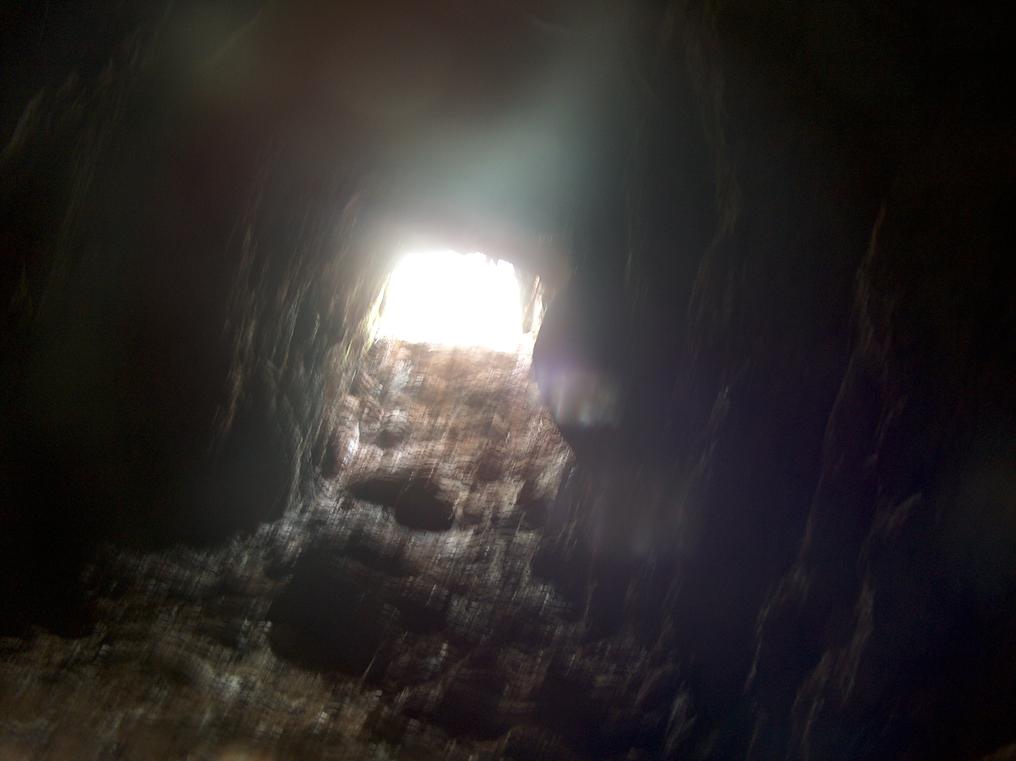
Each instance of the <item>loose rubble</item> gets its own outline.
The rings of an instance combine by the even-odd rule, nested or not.
[[[541,532],[572,458],[537,398],[525,360],[513,355],[382,342],[377,344],[331,421],[318,498],[247,537],[215,549],[177,549],[147,554],[109,546],[90,568],[95,627],[80,639],[63,639],[39,631],[34,638],[0,640],[0,755],[4,758],[117,758],[188,757],[223,759],[341,758],[558,759],[650,757],[630,753],[662,751],[681,679],[627,631],[603,637],[583,610],[580,573],[571,587],[554,580],[569,577]]]

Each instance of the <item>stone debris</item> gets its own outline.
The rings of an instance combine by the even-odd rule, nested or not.
[[[643,656],[643,647],[617,634],[607,638],[586,613],[585,595],[597,593],[575,551],[555,552],[563,535],[542,536],[572,457],[545,411],[536,406],[527,367],[514,355],[386,343],[377,345],[330,419],[336,424],[323,458],[321,492],[314,501],[224,547],[142,553],[109,546],[89,571],[96,600],[96,628],[82,639],[0,640],[5,657],[0,667],[0,734],[20,749],[81,744],[85,755],[52,753],[51,758],[158,756],[224,758],[392,758],[425,759],[545,759],[624,758],[637,747],[653,753],[679,742],[694,716],[677,704],[679,676]],[[80,737],[80,727],[91,727],[87,743]]]
[[[424,530],[440,531],[449,529],[453,524],[458,493],[451,482],[425,470],[410,465],[386,469],[380,469],[362,478],[351,481],[348,486],[349,492],[357,498],[393,508],[396,520],[409,527]]]

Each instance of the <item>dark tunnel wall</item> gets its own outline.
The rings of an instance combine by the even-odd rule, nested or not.
[[[536,368],[577,361],[619,384],[622,414],[618,427],[564,430],[580,459],[550,516],[539,571],[584,598],[603,631],[634,620],[646,646],[694,696],[695,725],[673,722],[666,752],[686,758],[977,758],[1011,741],[1014,526],[1012,245],[1013,126],[1002,105],[1012,85],[1006,28],[996,17],[947,5],[851,2],[625,4],[607,9],[492,3],[381,4],[363,11],[324,2],[270,4],[248,25],[224,24],[202,56],[181,58],[176,22],[145,19],[103,72],[76,80],[43,79],[2,156],[3,338],[3,596],[10,621],[23,622],[67,606],[77,559],[94,540],[212,542],[277,516],[311,484],[331,413],[364,345],[366,316],[394,252],[408,241],[435,241],[506,257],[562,286],[545,319],[534,358]]]

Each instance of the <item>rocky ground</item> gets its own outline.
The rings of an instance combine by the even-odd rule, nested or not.
[[[485,759],[652,758],[664,752],[690,720],[674,674],[622,625],[605,628],[588,619],[582,583],[562,584],[552,554],[563,538],[543,538],[572,456],[537,399],[526,360],[514,355],[379,342],[336,411],[318,498],[252,534],[216,548],[177,547],[155,553],[105,546],[87,571],[89,623],[71,637],[37,629],[30,637],[0,639],[0,759],[285,759],[326,758]]]

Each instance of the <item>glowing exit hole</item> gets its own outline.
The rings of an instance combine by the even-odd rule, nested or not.
[[[462,255],[452,251],[407,254],[398,261],[387,283],[377,335],[411,342],[450,345],[479,346],[506,352],[518,350],[523,336],[523,321],[519,285],[512,265],[504,261],[495,261],[481,254]]]

